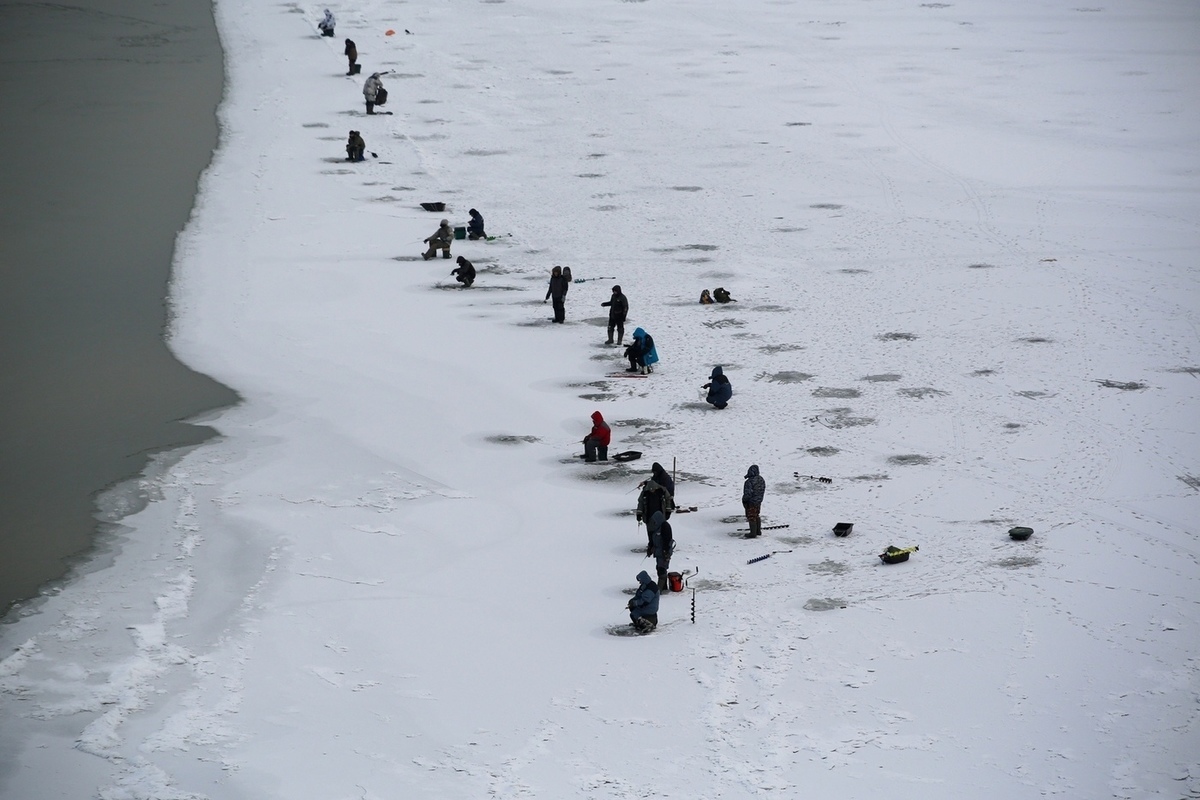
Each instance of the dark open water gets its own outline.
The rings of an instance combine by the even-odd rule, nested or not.
[[[208,0],[70,0],[60,3],[0,1],[0,614],[15,600],[33,597],[41,586],[64,575],[72,559],[86,553],[97,533],[94,499],[98,491],[141,473],[149,454],[204,441],[213,431],[181,421],[202,411],[236,402],[233,391],[179,364],[164,344],[167,293],[175,236],[189,218],[199,174],[207,165],[217,141],[216,109],[223,85],[223,61]]]

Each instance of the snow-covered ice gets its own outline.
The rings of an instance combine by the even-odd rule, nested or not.
[[[323,5],[216,1],[230,80],[221,114],[224,135],[177,253],[171,343],[185,361],[237,389],[246,401],[207,420],[224,438],[155,463],[138,486],[154,502],[115,524],[96,563],[0,631],[0,797],[195,800],[578,797],[1173,798],[1200,796],[1200,592],[1197,285],[1200,248],[1200,9],[1185,0],[1070,2],[463,0],[335,6],[337,37],[316,36]],[[646,538],[629,511],[653,460],[678,470],[678,503],[700,511],[671,519],[691,592],[664,596],[657,633],[615,638]],[[646,380],[607,379],[624,362],[604,341],[604,300],[616,281],[631,299],[631,322],[654,335],[663,362]],[[474,289],[455,288],[449,261],[418,258],[441,216],[419,208],[433,200],[457,226],[477,207],[497,240],[453,243],[480,271]],[[596,408],[614,425],[614,449],[645,452],[630,464],[586,465],[574,457]],[[738,539],[742,474],[755,462],[768,482],[764,538]],[[551,266],[570,265],[577,279],[567,300],[567,325],[552,325],[542,298]],[[698,388],[720,363],[736,389],[726,411],[708,409]],[[361,80],[382,69],[392,116],[363,116]],[[347,130],[361,130],[374,159],[342,161]],[[365,76],[345,77],[341,40],[356,40]],[[907,563],[884,567],[876,555],[889,545],[921,547]],[[727,286],[737,303],[700,307],[700,289]],[[1006,536],[1018,524],[1036,530],[1023,544]]]

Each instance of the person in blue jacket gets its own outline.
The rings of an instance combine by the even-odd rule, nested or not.
[[[659,591],[657,582],[644,570],[636,576],[640,586],[632,599],[627,604],[633,626],[639,633],[648,633],[656,628],[658,621],[657,613],[659,605]]]
[[[725,409],[733,393],[732,387],[721,366],[715,366],[712,371],[709,382],[701,387],[709,390],[705,400],[718,409]]]
[[[485,231],[484,220],[482,216],[475,208],[469,210],[470,219],[467,226],[468,232],[468,240],[486,239],[487,235]]]
[[[639,326],[633,333],[633,343],[626,348],[625,355],[629,358],[630,366],[626,371],[647,374],[653,371],[652,367],[659,359],[653,338]]]

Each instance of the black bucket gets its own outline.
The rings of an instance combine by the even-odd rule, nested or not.
[[[1009,529],[1009,535],[1013,540],[1022,541],[1029,539],[1033,533],[1033,529],[1028,527],[1019,526]]]
[[[833,528],[834,535],[838,537],[845,537],[849,535],[853,528],[853,523],[838,522]]]
[[[423,202],[419,204],[424,210],[432,212],[443,212],[445,209],[445,202]]]

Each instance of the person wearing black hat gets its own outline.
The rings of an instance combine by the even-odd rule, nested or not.
[[[347,75],[357,75],[361,68],[357,63],[358,53],[355,42],[348,38],[345,41],[344,55],[348,58],[348,70]]]
[[[449,273],[456,276],[456,280],[462,284],[466,288],[471,287],[476,277],[476,271],[471,262],[460,255],[456,260],[458,267]]]
[[[628,302],[619,285],[613,285],[612,290],[612,295],[609,301],[602,303],[601,307],[609,307],[606,344],[614,344],[614,330],[617,334],[617,339],[615,343],[619,345],[623,343],[624,325],[628,311]]]
[[[561,266],[553,266],[546,295],[544,301],[552,299],[553,303],[554,315],[553,322],[558,323],[565,323],[565,300],[569,285],[569,280],[565,277]]]
[[[365,141],[358,131],[351,130],[349,133],[346,149],[348,161],[357,162],[365,161]]]
[[[485,239],[487,238],[484,225],[484,220],[482,216],[475,208],[469,210],[470,219],[468,222],[468,239],[472,240]]]
[[[760,515],[761,507],[765,493],[765,481],[759,472],[759,467],[751,464],[745,476],[742,501],[749,530],[747,538],[755,538],[761,535],[761,519]]]

